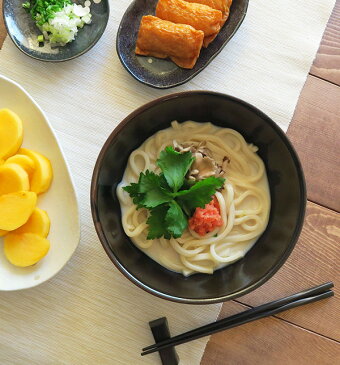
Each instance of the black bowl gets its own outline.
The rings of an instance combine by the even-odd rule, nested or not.
[[[35,59],[43,61],[58,62],[74,59],[90,50],[99,40],[104,32],[109,18],[109,4],[108,0],[102,0],[100,3],[96,4],[91,1],[91,5],[92,23],[80,29],[74,41],[69,43],[64,46],[51,48],[49,41],[42,44],[38,43],[37,38],[41,33],[35,24],[30,15],[22,6],[23,0],[3,0],[3,16],[8,33],[13,42],[21,52]],[[86,0],[80,0],[76,2],[83,5]]]
[[[91,205],[94,224],[105,251],[116,266],[127,278],[143,289],[162,298],[182,303],[205,304],[224,301],[244,295],[266,282],[285,262],[295,245],[303,224],[306,202],[305,180],[300,162],[291,144],[284,133],[268,116],[249,104],[236,98],[218,93],[203,91],[190,91],[162,97],[139,108],[124,119],[112,133],[101,150],[93,173],[91,191]],[[146,139],[158,131],[168,127],[173,120],[183,121],[210,122],[218,126],[232,128],[241,133],[249,143],[253,143],[260,148],[258,153],[265,163],[270,187],[271,201],[271,209],[268,226],[253,248],[242,259],[231,265],[215,271],[213,275],[197,274],[186,277],[168,270],[152,260],[135,246],[124,233],[121,222],[120,206],[116,194],[116,186],[121,181],[130,153]]]

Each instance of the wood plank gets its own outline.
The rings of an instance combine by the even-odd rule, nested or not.
[[[246,303],[247,307],[235,302],[225,302],[219,318],[223,318],[252,306],[276,299],[327,281],[332,281],[336,284],[334,289],[336,296],[326,300],[282,313],[278,318],[271,317],[233,329],[213,335],[208,344],[201,365],[213,365],[236,364],[248,365],[259,364],[263,365],[280,364],[334,364],[334,360],[340,356],[340,346],[332,338],[339,339],[340,317],[339,294],[339,276],[336,270],[340,257],[340,253],[338,249],[340,234],[340,215],[308,201],[305,223],[301,236],[293,252],[283,267],[265,284],[253,292],[239,299],[242,303]]]
[[[2,45],[6,36],[6,31],[2,14],[2,6],[3,0],[0,0],[0,10],[1,8],[0,15],[0,49]]]
[[[269,317],[264,319],[222,332],[212,336],[206,348],[205,352],[200,365],[252,365],[256,364],[267,365],[296,365],[300,364],[321,365],[333,365],[340,354],[340,346],[334,341],[310,332],[273,317]],[[230,302],[224,304],[221,316],[225,317],[235,313],[246,309],[246,307],[236,303]],[[332,298],[324,300],[332,302]]]
[[[309,330],[336,340],[340,340],[340,278],[338,274],[338,265],[340,261],[340,252],[339,248],[340,236],[340,215],[332,211],[312,203],[308,202],[305,222],[301,236],[292,254],[282,268],[266,283],[256,290],[238,299],[238,301],[250,306],[255,306],[311,287],[329,281],[333,281],[335,285],[334,290],[335,294],[333,298],[279,314],[278,317],[286,320]],[[228,302],[223,305],[228,307]]]
[[[287,133],[299,155],[303,166],[307,184],[308,199],[329,208],[340,211],[340,171],[339,167],[340,145],[340,87],[312,76],[308,76],[306,83],[303,89],[291,123]]]
[[[340,0],[337,0],[333,11],[328,23],[325,31],[318,51],[310,72],[311,74],[333,83],[340,86]]]

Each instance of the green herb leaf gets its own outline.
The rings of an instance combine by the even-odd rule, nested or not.
[[[185,176],[194,160],[191,152],[181,153],[175,151],[173,147],[166,147],[166,149],[161,152],[157,164],[161,169],[168,184],[171,189],[176,192],[180,189],[183,184]]]
[[[175,194],[176,200],[178,203],[186,213],[190,216],[194,209],[198,207],[204,208],[206,204],[207,204],[212,200],[212,196],[215,194],[216,190],[222,187],[224,183],[225,179],[213,177],[210,177],[205,179],[198,182],[189,189],[180,191]]]
[[[146,223],[149,225],[149,229],[147,237],[148,240],[159,238],[163,236],[168,239],[171,237],[167,230],[166,225],[166,220],[165,222],[166,217],[169,207],[166,205],[161,205],[151,210],[151,213]]]
[[[196,180],[186,179],[185,179],[181,188],[181,190],[186,190],[190,189],[193,185],[195,185],[197,181]]]
[[[188,225],[187,218],[180,207],[174,200],[169,203],[168,202],[169,208],[166,215],[165,220],[167,227],[167,231],[175,238],[181,237],[184,231],[187,227]]]
[[[167,239],[170,239],[172,237],[177,238],[182,236],[183,232],[187,227],[187,218],[183,212],[180,206],[174,201],[164,204],[152,209],[150,216],[147,221],[149,228],[147,239],[154,239],[159,238],[163,236]]]
[[[163,236],[167,239],[181,237],[188,224],[188,220],[187,216],[191,216],[194,209],[198,207],[203,207],[210,202],[217,189],[223,186],[225,179],[212,177],[197,182],[185,181],[185,176],[194,159],[191,152],[181,154],[177,152],[171,147],[167,147],[161,154],[157,163],[163,173],[159,175],[149,171],[140,174],[138,183],[133,183],[123,188],[131,197],[134,203],[138,208],[145,207],[150,211],[150,215],[147,221],[149,228],[147,239],[155,239]],[[181,188],[185,190],[178,190]]]
[[[141,175],[140,184],[139,189],[141,193],[144,193],[144,197],[141,203],[144,207],[149,208],[153,208],[157,206],[170,201],[173,199],[171,193],[162,186],[164,182],[162,180],[161,176],[147,170],[144,175]]]
[[[140,203],[143,201],[144,195],[140,193],[139,188],[139,183],[132,183],[128,186],[123,187],[123,190],[127,191],[132,199],[134,204],[137,205],[137,209],[138,209],[144,206]]]
[[[164,186],[166,182],[163,177],[147,170],[145,173],[141,173],[139,179],[138,183],[133,183],[123,189],[128,192],[131,197],[133,201],[138,207],[153,208],[164,203],[171,201],[173,198],[170,192],[166,190]]]

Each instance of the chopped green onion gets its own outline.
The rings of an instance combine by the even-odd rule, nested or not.
[[[39,42],[49,41],[53,45],[63,46],[68,43],[74,40],[80,28],[81,28],[86,24],[90,24],[92,17],[89,6],[84,6],[74,3],[70,0],[28,0],[21,5],[31,14],[31,16],[42,34],[42,35],[37,38]]]
[[[72,4],[72,0],[31,0],[31,2],[27,1],[21,5],[26,9],[28,9],[32,17],[37,23],[38,25],[42,25],[50,19],[54,18],[54,14],[59,11],[63,9],[67,4]]]

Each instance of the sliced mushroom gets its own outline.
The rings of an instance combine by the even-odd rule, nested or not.
[[[195,158],[195,159],[191,167],[189,172],[190,176],[192,176],[197,180],[201,180],[211,176],[215,176],[216,172],[217,166],[216,162],[210,157],[203,155],[202,152],[197,152],[193,154]]]
[[[182,153],[189,152],[189,151],[193,153],[197,150],[196,149],[194,145],[194,143],[186,143],[180,144],[175,140],[173,140],[173,145],[175,150],[178,152]]]
[[[206,147],[205,142],[189,142],[181,144],[174,140],[173,142],[174,148],[177,151],[183,153],[190,151],[194,155],[195,159],[189,170],[187,174],[187,179],[197,181],[213,176],[218,177],[222,176],[225,172],[224,168],[225,164],[230,162],[228,158],[226,157],[223,158],[222,166],[217,163],[212,157],[211,151]]]

